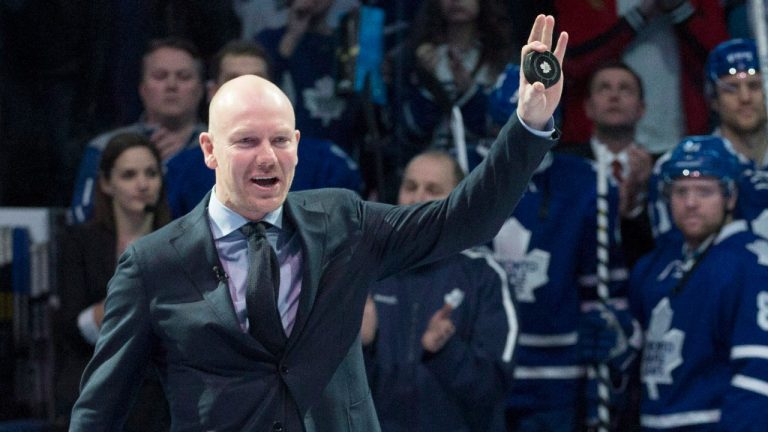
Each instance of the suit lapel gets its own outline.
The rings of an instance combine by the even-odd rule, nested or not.
[[[209,226],[207,215],[207,205],[210,195],[210,191],[197,207],[181,221],[177,236],[171,239],[172,244],[178,252],[181,264],[195,287],[212,307],[215,314],[224,326],[241,331],[240,326],[237,320],[226,279],[220,281],[215,268],[222,269]]]
[[[317,293],[325,250],[325,237],[327,233],[327,215],[319,209],[309,209],[301,198],[297,199],[290,193],[284,207],[286,220],[291,224],[300,237],[302,250],[303,268],[302,284],[298,310],[294,326],[289,339],[287,349],[290,349],[297,339],[306,323]]]

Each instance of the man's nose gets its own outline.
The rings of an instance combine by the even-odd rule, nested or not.
[[[421,203],[425,202],[429,200],[429,197],[425,189],[419,189],[416,195],[416,201],[417,203]]]
[[[270,164],[274,163],[277,159],[276,154],[274,149],[269,141],[265,140],[265,141],[259,144],[256,149],[257,155],[256,153],[258,164]]]
[[[165,83],[167,87],[172,88],[177,88],[179,83],[179,80],[175,75],[171,74],[167,78]]]
[[[684,201],[685,205],[690,208],[695,207],[697,206],[699,202],[699,198],[696,193],[690,192],[688,192],[685,196]]]
[[[736,88],[738,98],[742,101],[748,101],[750,97],[750,91],[747,85],[744,85],[744,83],[739,83]]]

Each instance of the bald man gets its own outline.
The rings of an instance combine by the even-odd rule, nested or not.
[[[152,363],[159,369],[170,406],[173,431],[379,431],[379,425],[365,376],[359,331],[370,282],[460,251],[493,237],[523,192],[531,174],[554,142],[551,116],[560,98],[562,82],[546,89],[541,83],[523,83],[518,113],[501,132],[485,161],[445,199],[420,205],[396,206],[364,202],[353,192],[335,189],[288,193],[295,172],[300,136],[290,101],[276,86],[257,76],[243,76],[226,83],[211,100],[209,130],[199,136],[207,167],[215,170],[216,185],[191,213],[131,245],[122,257],[108,289],[104,319],[94,356],[84,373],[80,396],[73,411],[71,431],[119,431],[138,383],[135,378]],[[544,51],[552,44],[553,17],[539,16],[523,51]],[[241,228],[250,222],[266,222],[266,248],[257,236],[246,237]],[[554,54],[562,60],[567,42],[567,35],[561,35]],[[275,255],[271,265],[257,265],[260,254]]]

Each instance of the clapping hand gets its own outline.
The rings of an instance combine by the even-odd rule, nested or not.
[[[434,353],[440,351],[443,347],[454,334],[456,329],[450,317],[453,309],[451,305],[447,303],[431,317],[426,330],[422,337],[422,346],[427,352]]]

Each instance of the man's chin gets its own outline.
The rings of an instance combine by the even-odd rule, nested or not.
[[[256,210],[260,212],[268,213],[274,211],[282,205],[285,200],[285,194],[280,195],[265,197],[257,198],[256,200],[252,201],[249,207]]]

